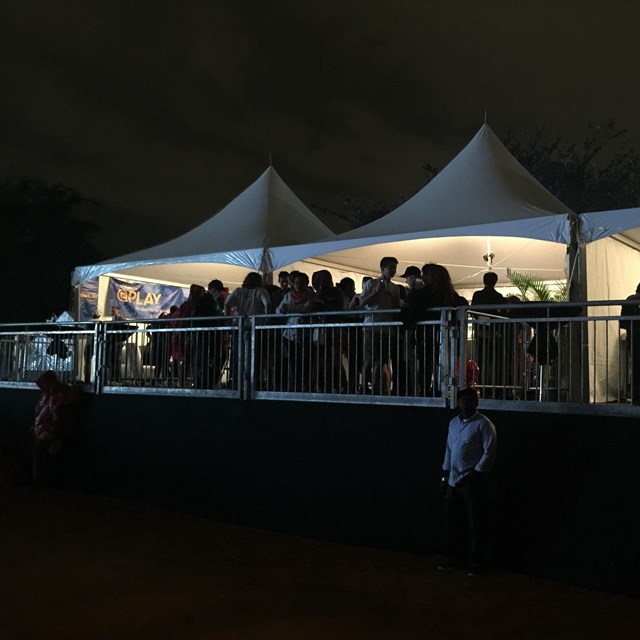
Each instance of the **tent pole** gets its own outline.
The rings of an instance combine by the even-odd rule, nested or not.
[[[571,323],[568,329],[569,333],[569,345],[570,373],[568,383],[569,401],[581,402],[588,398],[589,388],[588,365],[588,347],[583,339],[583,328],[581,323]],[[587,300],[586,260],[585,249],[580,243],[580,218],[579,214],[572,213],[568,215],[570,230],[570,243],[567,248],[569,259],[569,285],[568,298],[570,302],[582,302]]]
[[[587,297],[586,266],[586,262],[584,248],[580,246],[580,214],[570,213],[568,217],[570,230],[570,243],[567,248],[569,259],[569,302],[575,302],[586,301]]]

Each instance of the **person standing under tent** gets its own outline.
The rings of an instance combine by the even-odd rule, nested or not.
[[[302,314],[311,314],[315,309],[315,294],[309,287],[309,279],[306,273],[296,271],[292,272],[293,280],[293,286],[276,310],[276,313],[288,315],[287,326],[284,330],[283,335],[287,355],[288,371],[286,390],[292,392],[308,392],[310,388],[310,367],[312,338],[310,329],[299,326],[308,323]]]
[[[256,272],[249,272],[241,285],[228,295],[225,304],[225,312],[227,316],[233,315],[240,316],[257,316],[271,313],[271,298],[268,291],[263,285],[262,276]],[[262,377],[268,372],[267,351],[268,340],[264,339],[265,331],[256,331],[256,340],[255,358],[256,366],[256,376],[255,380],[258,389],[262,388],[262,383],[267,379]],[[232,350],[232,358],[231,375],[233,380],[238,380],[234,370],[237,365],[238,343],[234,341],[235,349]],[[247,352],[245,365],[248,372],[251,353]]]
[[[218,384],[225,359],[222,336],[224,331],[220,329],[203,332],[198,336],[199,343],[194,355],[196,368],[195,375],[197,388],[215,388]],[[211,327],[220,327],[220,324],[212,319],[224,315],[224,304],[222,300],[222,294],[224,290],[224,284],[219,280],[215,279],[208,283],[207,291],[195,302],[194,311],[194,316],[200,318],[212,318],[209,320],[201,320],[194,322],[194,326]]]
[[[416,336],[416,326],[406,326],[402,334],[403,342],[401,353],[402,362],[399,367],[398,378],[400,395],[418,396],[420,392],[424,366],[424,350],[417,349]],[[408,266],[400,277],[405,279],[407,286],[406,298],[403,304],[403,319],[412,300],[423,287],[422,274],[421,269],[416,266]]]
[[[331,327],[318,328],[313,331],[315,387],[319,392],[339,392],[346,391],[346,377],[343,372],[341,357],[341,328]],[[316,273],[315,285],[316,293],[316,312],[345,311],[346,307],[345,297],[340,287],[334,286],[332,275],[328,270],[321,270]],[[344,321],[343,316],[328,316],[317,320],[331,324],[336,324]]]
[[[629,369],[630,377],[629,387],[630,391],[630,397],[632,404],[640,404],[640,282],[636,288],[635,293],[626,298],[626,302],[621,307],[621,316],[632,317],[629,319],[624,319],[620,321],[620,327],[626,331],[626,337],[628,356],[630,363]]]
[[[504,343],[500,325],[477,322],[475,334],[476,344],[476,360],[480,370],[480,382],[485,390],[484,396],[494,393],[492,387],[504,383],[504,368],[503,363]],[[471,305],[497,305],[506,304],[506,298],[494,288],[498,281],[498,275],[493,271],[488,271],[483,276],[484,289],[475,291],[472,297]],[[496,309],[486,312],[493,315],[500,312]]]
[[[390,394],[393,386],[394,367],[396,366],[397,336],[396,327],[390,326],[371,326],[364,329],[364,350],[363,387],[366,392],[369,375],[371,380],[373,394]],[[400,287],[392,282],[397,270],[398,260],[394,257],[383,257],[380,263],[381,276],[367,281],[363,286],[360,304],[363,309],[376,310],[389,310],[400,309],[401,303]],[[376,323],[398,320],[399,316],[392,313],[370,314],[365,321],[372,325]]]

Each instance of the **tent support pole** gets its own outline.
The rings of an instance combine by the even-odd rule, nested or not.
[[[583,331],[580,323],[571,323],[569,330],[569,342],[570,374],[568,382],[569,401],[582,402],[587,401],[589,390],[588,363],[587,345],[583,343]],[[570,230],[570,243],[567,248],[570,280],[568,295],[570,302],[587,301],[586,260],[585,247],[580,245],[580,218],[579,214],[572,213],[568,215]]]

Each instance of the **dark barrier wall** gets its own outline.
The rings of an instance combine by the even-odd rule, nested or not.
[[[247,402],[219,399],[109,395],[100,397],[87,396],[79,413],[79,426],[63,452],[59,467],[61,483],[70,488],[125,497],[213,518],[336,541],[400,550],[433,553],[441,548],[441,508],[436,497],[447,427],[452,411],[439,409],[289,402]],[[486,412],[496,425],[499,439],[498,461],[492,477],[494,488],[496,562],[501,567],[585,586],[640,596],[640,468],[636,461],[640,446],[640,427],[636,420],[591,416],[494,412]],[[37,394],[26,391],[0,390],[3,419],[0,439],[14,448],[28,448],[26,436]]]

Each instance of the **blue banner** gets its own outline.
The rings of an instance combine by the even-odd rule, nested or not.
[[[111,307],[116,306],[121,309],[123,317],[127,319],[157,319],[162,312],[169,312],[172,305],[179,306],[187,299],[189,290],[181,287],[142,282],[128,282],[110,277],[108,294],[109,306],[106,313],[111,314]]]
[[[91,321],[94,315],[99,313],[98,306],[98,286],[99,282],[98,277],[81,283],[79,290],[79,321]]]

